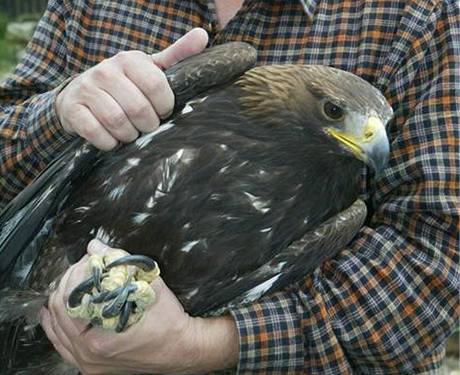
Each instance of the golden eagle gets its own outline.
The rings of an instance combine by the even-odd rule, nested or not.
[[[367,82],[351,73],[325,66],[293,65],[262,66],[249,69],[255,62],[255,50],[244,44],[236,43],[217,47],[177,65],[166,72],[176,96],[176,111],[158,130],[112,152],[100,153],[78,140],[34,182],[6,207],[1,216],[0,251],[2,282],[4,287],[25,289],[22,295],[45,294],[51,282],[73,262],[78,261],[85,253],[87,243],[95,237],[113,246],[155,259],[161,267],[165,281],[192,315],[209,314],[239,303],[244,303],[294,282],[333,255],[352,238],[365,217],[365,205],[357,200],[362,169],[365,164],[378,174],[387,162],[389,147],[384,126],[393,113],[381,93]],[[0,316],[22,315],[21,307],[15,305],[10,289],[0,301]],[[2,368],[15,368],[23,366],[15,354],[28,351],[24,346],[2,355],[9,357]],[[4,337],[18,326],[16,322],[2,325]]]

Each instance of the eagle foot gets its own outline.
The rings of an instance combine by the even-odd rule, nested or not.
[[[132,255],[122,250],[114,250],[105,255],[93,255],[89,257],[88,268],[92,276],[80,284],[70,293],[67,304],[67,309],[70,316],[87,319],[94,325],[119,332],[123,331],[140,319],[147,307],[155,301],[155,294],[150,284],[160,273],[157,263],[148,257],[140,255]]]

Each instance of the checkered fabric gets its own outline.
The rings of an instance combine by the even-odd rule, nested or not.
[[[239,373],[378,374],[410,374],[435,371],[443,356],[443,344],[459,319],[459,192],[460,40],[460,7],[457,1],[413,0],[312,0],[304,2],[284,0],[246,1],[238,13],[222,31],[218,29],[213,1],[131,0],[51,0],[24,57],[14,72],[0,87],[0,197],[3,205],[29,183],[70,139],[61,128],[54,109],[54,100],[60,88],[68,79],[122,50],[138,49],[151,53],[161,50],[195,26],[203,26],[209,31],[213,45],[233,40],[247,41],[259,50],[258,64],[299,63],[331,65],[358,74],[381,90],[393,107],[395,116],[388,129],[392,150],[389,166],[378,179],[363,175],[362,193],[371,211],[370,220],[348,248],[292,288],[233,311],[240,335]]]

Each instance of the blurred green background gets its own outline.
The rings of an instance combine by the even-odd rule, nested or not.
[[[25,48],[32,35],[37,23],[46,7],[47,0],[0,0],[0,79],[4,78],[14,67],[22,55]]]
[[[16,55],[18,46],[17,44],[6,40],[7,29],[8,21],[8,17],[5,12],[0,12],[0,76],[2,76],[11,69],[11,67],[16,61]]]

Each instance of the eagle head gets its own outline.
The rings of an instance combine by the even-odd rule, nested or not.
[[[351,73],[331,67],[319,65],[273,65],[255,68],[245,73],[237,83],[245,93],[241,98],[241,104],[249,115],[258,118],[262,117],[272,119],[274,126],[293,126],[306,130],[318,140],[322,136],[324,140],[335,143],[337,152],[344,152],[352,155],[373,169],[378,176],[388,162],[389,144],[384,125],[392,118],[392,109],[378,89],[363,79]]]

